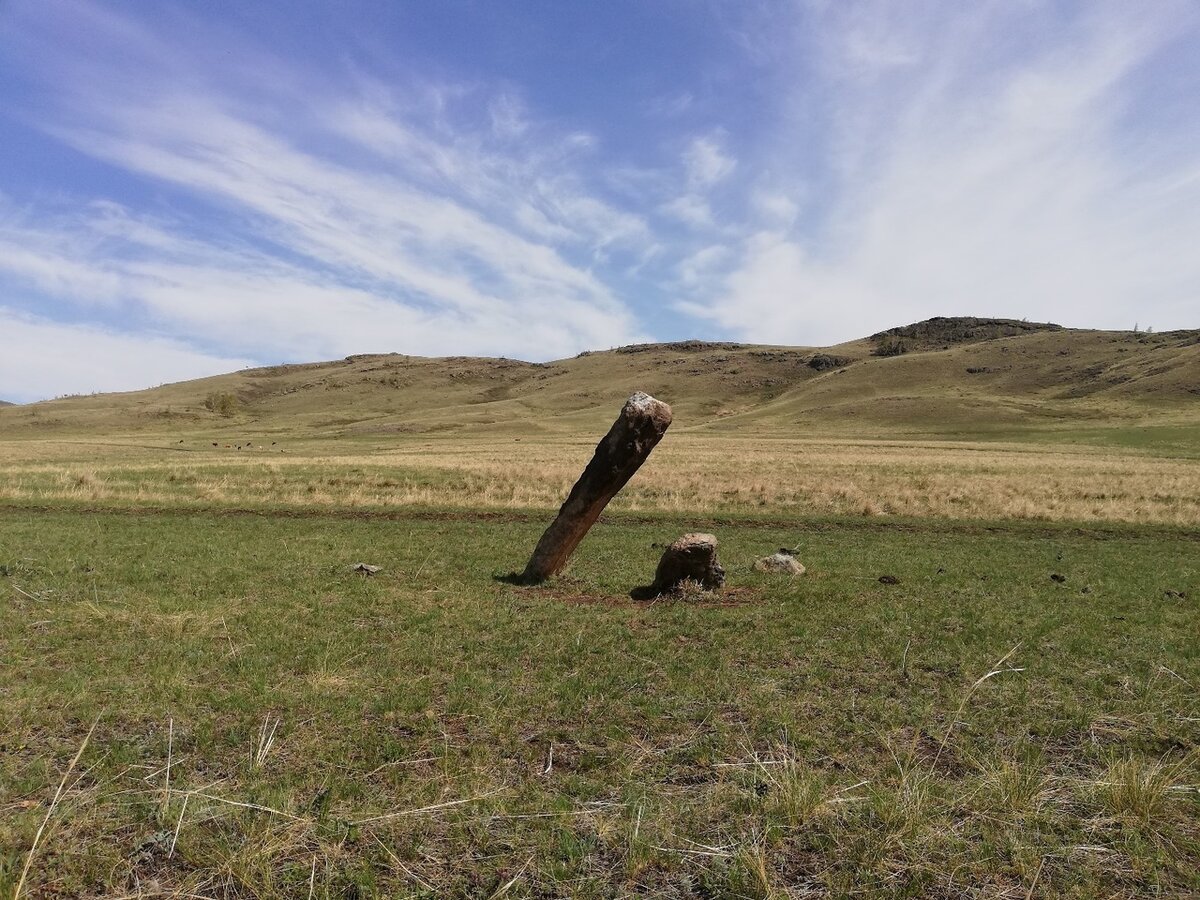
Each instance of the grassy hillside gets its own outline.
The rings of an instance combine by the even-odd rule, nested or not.
[[[830,348],[771,347],[695,341],[630,346],[543,364],[504,359],[411,357],[397,354],[352,356],[340,361],[266,367],[130,393],[72,397],[0,410],[0,427],[7,436],[47,436],[82,430],[208,435],[235,440],[244,433],[331,436],[456,432],[575,433],[604,425],[627,394],[639,388],[669,401],[676,410],[676,429],[741,430],[763,435],[802,436],[814,432],[872,436],[888,433],[953,437],[1152,426],[1192,429],[1200,422],[1200,331],[1146,334],[1076,330],[1004,320],[934,319]]]

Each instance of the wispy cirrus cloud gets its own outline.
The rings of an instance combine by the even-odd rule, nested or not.
[[[597,307],[618,318],[624,312],[609,290],[587,270],[566,260],[554,246],[531,239],[469,203],[425,189],[386,165],[352,168],[302,151],[275,135],[195,98],[174,98],[161,104],[124,110],[91,127],[59,128],[57,134],[80,150],[130,170],[171,182],[219,202],[233,214],[252,216],[262,235],[280,248],[319,265],[337,267],[347,275],[365,281],[392,302],[438,303],[460,313],[481,312],[504,303],[539,303],[529,297],[539,294],[551,303]],[[554,207],[542,203],[543,214]]]
[[[931,7],[933,21],[912,15],[895,31],[864,28],[890,20],[887,8],[861,6],[823,32],[821,67],[833,106],[823,166],[830,173],[814,200],[815,214],[805,217],[790,200],[758,199],[759,224],[742,238],[737,262],[703,300],[682,304],[743,339],[819,343],[856,337],[866,323],[908,322],[936,314],[994,314],[1122,329],[1157,318],[1160,327],[1195,327],[1200,304],[1200,258],[1187,249],[1200,229],[1198,128],[1178,132],[1137,135],[1146,97],[1156,90],[1145,71],[1182,32],[1195,35],[1196,15],[1180,6],[1148,16],[1110,5],[1055,23],[1056,33],[1001,56],[987,36],[1043,27],[1046,22],[1024,22],[1006,5],[955,9]]]
[[[431,284],[441,292],[439,305],[394,302],[373,289],[350,286],[344,269],[323,273],[302,261],[292,264],[273,253],[244,246],[227,247],[174,235],[156,222],[137,219],[122,208],[104,204],[57,218],[52,229],[24,222],[10,212],[0,236],[0,262],[15,285],[9,296],[19,296],[21,282],[52,292],[57,309],[89,314],[101,324],[121,322],[132,336],[187,335],[179,343],[210,351],[224,361],[232,350],[241,359],[287,358],[316,359],[393,348],[393,341],[413,342],[423,353],[490,353],[495,332],[516,331],[531,357],[542,347],[568,344],[581,329],[601,334],[614,325],[604,309],[587,302],[577,301],[569,324],[564,323],[561,295],[533,296],[519,306],[488,303],[488,298],[468,284]],[[392,272],[393,260],[364,281],[375,287]],[[19,253],[23,268],[18,272],[7,261]],[[137,329],[128,329],[130,315],[137,320]]]
[[[683,157],[688,179],[689,187],[696,189],[707,189],[726,178],[734,171],[738,162],[724,151],[717,136],[712,135],[693,139],[684,152]]]
[[[711,191],[720,183],[729,178],[737,167],[737,160],[725,150],[719,132],[707,135],[694,137],[687,143],[680,157],[683,179],[683,192],[660,205],[659,212],[684,224],[695,231],[716,230],[718,225],[711,203]]]
[[[530,120],[519,100],[500,92],[488,101],[490,128],[453,123],[443,93],[435,110],[392,101],[392,90],[373,80],[354,94],[292,96],[298,82],[283,78],[270,108],[295,112],[288,123],[266,122],[236,97],[185,78],[110,94],[113,85],[132,85],[127,66],[156,66],[162,51],[160,39],[111,14],[100,31],[140,41],[90,67],[76,60],[64,65],[105,75],[56,85],[53,105],[38,125],[81,154],[182,191],[202,213],[148,222],[111,201],[74,213],[9,209],[0,239],[0,278],[9,285],[8,312],[35,315],[47,304],[84,316],[100,302],[118,305],[95,324],[153,337],[171,335],[178,346],[223,348],[259,360],[323,358],[371,349],[438,354],[472,353],[546,358],[645,337],[631,311],[590,267],[596,257],[623,256],[632,264],[646,252],[644,220],[591,193],[572,161],[589,150],[590,139],[576,132],[556,133]],[[37,327],[53,328],[53,319],[41,317]],[[87,5],[89,16],[103,17],[103,10]]]

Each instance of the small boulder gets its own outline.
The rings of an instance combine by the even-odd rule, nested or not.
[[[714,535],[705,533],[690,533],[684,535],[666,548],[658,565],[653,584],[636,592],[642,596],[653,597],[678,591],[685,582],[693,582],[710,591],[722,588],[725,580],[725,571],[717,559],[717,540]]]
[[[376,574],[381,570],[380,566],[368,564],[361,562],[352,564],[349,568],[350,572],[367,576],[372,576]]]
[[[793,575],[801,575],[805,573],[806,569],[787,548],[781,548],[775,553],[758,559],[754,564],[754,568],[760,572]]]

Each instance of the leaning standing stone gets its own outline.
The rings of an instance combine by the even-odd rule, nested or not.
[[[636,392],[626,401],[616,421],[598,445],[593,457],[563,504],[556,518],[540,539],[522,575],[522,582],[538,583],[560,572],[577,546],[608,503],[632,477],[660,440],[672,421],[672,411],[668,405],[642,392]]]

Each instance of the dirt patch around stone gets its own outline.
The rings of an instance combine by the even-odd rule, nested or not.
[[[686,598],[664,595],[649,600],[635,600],[627,594],[611,594],[595,593],[579,590],[575,585],[523,587],[521,593],[570,605],[594,605],[643,609],[657,605],[680,604],[698,608],[725,608],[745,605],[760,600],[763,594],[758,589],[750,587],[725,588],[720,592],[697,598]]]

